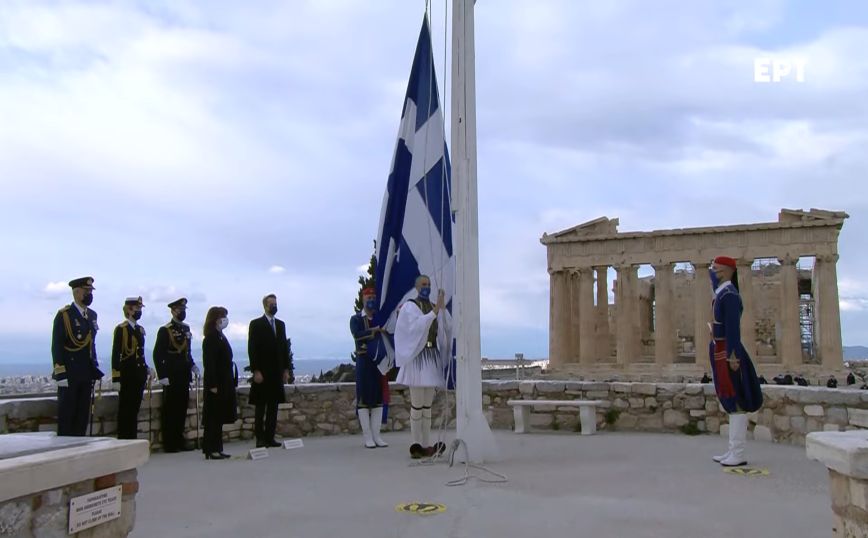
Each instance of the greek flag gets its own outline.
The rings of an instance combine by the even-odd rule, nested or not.
[[[455,274],[452,245],[451,172],[444,132],[444,116],[440,105],[427,15],[423,20],[407,88],[399,130],[381,213],[375,254],[377,259],[376,286],[380,307],[375,324],[394,330],[397,310],[406,300],[415,297],[415,280],[421,273],[431,277],[431,299],[436,299],[439,289],[444,289],[449,316],[455,283]]]

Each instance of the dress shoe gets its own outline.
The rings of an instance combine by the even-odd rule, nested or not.
[[[269,447],[281,447],[283,443],[280,443],[274,440],[270,440],[272,441],[267,441],[264,445],[264,446]]]
[[[410,447],[410,454],[412,459],[421,459],[425,454],[425,449],[418,443],[413,443]]]
[[[214,459],[215,460],[226,459],[226,457],[228,457],[221,453],[205,453],[205,458],[206,460],[210,460]]]
[[[222,456],[223,459],[228,459],[232,456],[226,453],[220,452],[219,455]]]

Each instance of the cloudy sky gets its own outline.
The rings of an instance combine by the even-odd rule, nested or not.
[[[228,306],[236,347],[242,347],[247,320],[261,313],[259,298],[275,291],[298,358],[346,358],[352,346],[347,327],[360,267],[370,256],[412,56],[424,10],[424,0],[152,0],[137,2],[2,0],[0,11],[0,240],[4,254],[0,270],[0,361],[47,360],[51,318],[69,298],[68,279],[93,274],[102,328],[98,343],[104,362],[109,356],[111,326],[120,321],[122,297],[141,294],[146,304],[144,323],[152,336],[169,315],[164,303],[182,295],[191,298],[189,320],[198,329],[209,305]],[[548,279],[541,236],[601,216],[620,217],[622,231],[773,221],[781,207],[843,210],[851,214],[841,234],[839,270],[844,344],[868,344],[868,254],[861,250],[868,231],[868,98],[868,5],[862,0],[608,0],[479,0],[476,8],[483,353],[492,357],[547,355]],[[805,60],[805,80],[761,85],[753,81],[755,57]],[[442,86],[444,49],[444,1],[433,1],[433,37]]]

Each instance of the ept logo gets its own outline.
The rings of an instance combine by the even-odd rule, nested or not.
[[[754,82],[761,83],[780,82],[785,78],[790,78],[794,75],[795,81],[801,83],[805,81],[805,60],[790,58],[756,58],[754,61]]]

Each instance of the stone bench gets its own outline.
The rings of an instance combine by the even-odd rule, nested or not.
[[[602,400],[508,400],[507,404],[513,407],[515,424],[515,433],[525,433],[529,431],[530,423],[530,407],[546,405],[560,407],[579,407],[581,430],[581,435],[592,435],[596,433],[596,406],[604,404]]]

